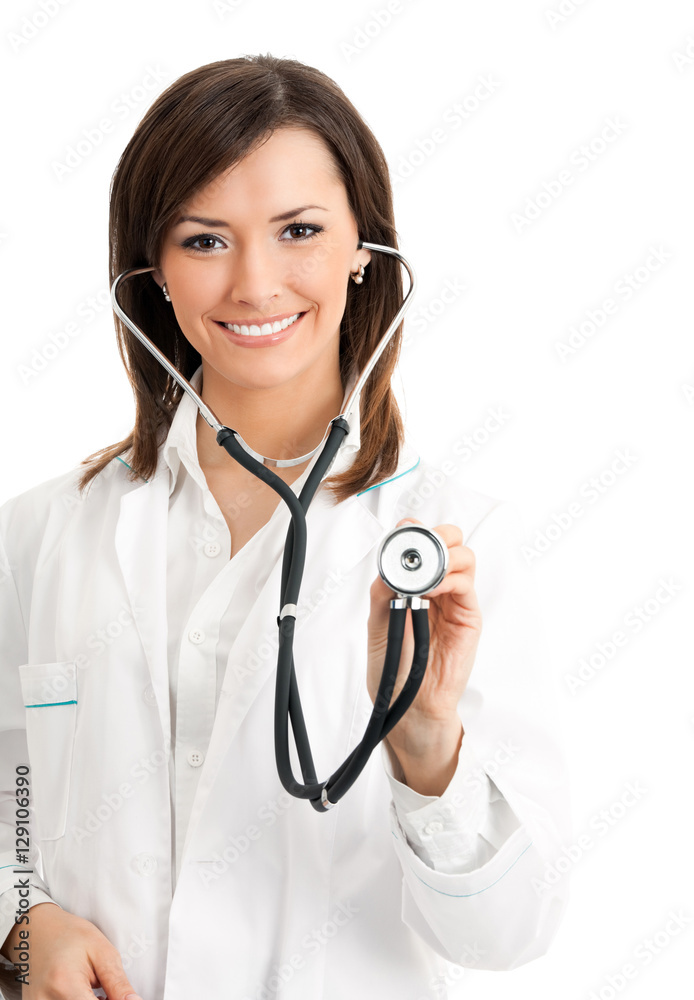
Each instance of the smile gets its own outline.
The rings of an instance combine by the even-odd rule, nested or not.
[[[264,323],[260,325],[253,324],[249,325],[241,324],[221,323],[227,330],[243,336],[264,336],[281,332],[294,323],[303,313],[298,313],[279,321],[272,323]]]

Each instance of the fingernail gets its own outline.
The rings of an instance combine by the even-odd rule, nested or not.
[[[142,1000],[142,998],[138,995],[134,993],[128,993],[124,999],[125,1000]]]

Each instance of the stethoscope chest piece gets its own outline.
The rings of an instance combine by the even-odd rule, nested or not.
[[[391,530],[383,539],[378,550],[377,561],[379,574],[387,585],[398,594],[404,596],[416,596],[429,592],[439,585],[446,575],[448,567],[448,549],[442,538],[433,530],[420,525],[406,524]]]

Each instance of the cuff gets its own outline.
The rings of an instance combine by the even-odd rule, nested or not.
[[[494,847],[483,837],[489,818],[491,801],[500,794],[475,756],[468,741],[463,735],[456,770],[449,785],[441,796],[427,796],[419,794],[404,784],[404,776],[397,760],[384,742],[382,746],[382,757],[390,785],[397,818],[408,844],[417,856],[432,869],[448,874],[469,872],[483,864],[494,854]]]

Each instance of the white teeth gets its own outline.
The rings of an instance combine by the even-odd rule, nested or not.
[[[285,329],[296,321],[302,313],[298,313],[281,321],[277,321],[272,324],[266,322],[260,326],[253,324],[249,326],[226,323],[223,324],[226,328],[238,334],[246,336],[265,336],[271,333],[277,333]]]

